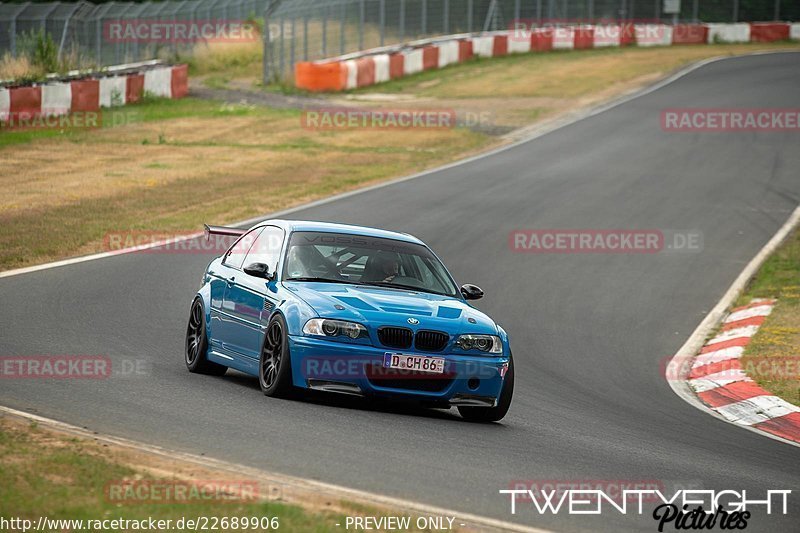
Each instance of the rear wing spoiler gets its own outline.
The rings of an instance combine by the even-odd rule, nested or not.
[[[247,229],[219,226],[212,226],[204,223],[204,232],[206,240],[209,240],[211,235],[218,235],[238,237],[242,235],[247,232]]]

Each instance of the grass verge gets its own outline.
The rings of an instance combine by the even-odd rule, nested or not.
[[[321,494],[301,505],[281,501],[282,493],[273,487],[269,491],[253,480],[230,479],[230,474],[195,478],[169,476],[169,466],[160,465],[154,474],[124,452],[108,445],[55,432],[39,425],[0,416],[0,518],[31,520],[34,527],[42,516],[53,521],[64,520],[83,521],[83,529],[75,524],[53,523],[44,530],[100,530],[89,520],[171,520],[171,526],[158,529],[178,531],[178,519],[197,520],[205,516],[208,528],[215,531],[270,530],[306,532],[324,532],[344,528],[346,516],[385,517],[387,511],[354,502],[328,501]],[[140,529],[130,523],[106,526],[101,529],[124,531]],[[243,518],[258,519],[258,527],[245,528],[233,525],[233,519],[240,525]],[[428,531],[414,528],[410,531]]]
[[[632,47],[618,48],[613,47],[584,50],[557,50],[545,53],[517,54],[488,59],[482,58],[436,70],[427,71],[420,74],[357,90],[352,92],[412,93],[418,96],[444,98],[547,97],[576,97],[603,90],[611,86],[643,76],[671,71],[697,60],[710,57],[738,55],[759,50],[800,49],[800,42],[693,45],[647,48]]]
[[[190,99],[176,101],[150,100],[133,106],[103,111],[101,129],[70,128],[20,131],[0,130],[0,183],[5,193],[0,200],[0,271],[106,250],[107,234],[144,231],[185,233],[199,230],[203,222],[230,223],[451,162],[506,141],[502,134],[645,85],[679,66],[706,57],[783,48],[800,49],[798,42],[754,45],[716,45],[642,49],[634,48],[528,54],[467,63],[330,98],[333,104],[347,98],[348,104],[371,107],[452,110],[462,116],[480,117],[478,127],[445,129],[364,129],[313,130],[302,127],[301,112]],[[224,77],[259,76],[250,68],[258,52],[253,45],[220,50],[194,67],[205,75]]]
[[[493,142],[488,136],[465,129],[369,130],[356,129],[329,131],[303,129],[300,111],[226,104],[189,98],[178,101],[150,101],[115,111],[124,119],[120,125],[89,130],[38,130],[0,133],[0,182],[6,194],[0,201],[0,269],[8,269],[74,255],[105,251],[105,235],[114,232],[137,231],[196,232],[204,222],[224,223],[241,220],[457,159]]]
[[[749,374],[761,387],[795,405],[800,405],[800,230],[796,230],[765,263],[742,296],[738,300],[737,305],[745,305],[755,298],[777,298],[777,304],[746,348],[741,360],[742,367],[757,370]]]

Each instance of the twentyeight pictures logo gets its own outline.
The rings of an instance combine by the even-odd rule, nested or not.
[[[671,492],[652,487],[615,490],[610,493],[604,488],[585,488],[562,490],[557,488],[536,490],[532,488],[521,488],[499,489],[500,495],[509,495],[511,515],[515,515],[522,504],[540,514],[597,515],[610,512],[625,515],[651,515],[658,524],[658,531],[663,532],[666,526],[676,530],[693,529],[708,529],[737,530],[746,529],[753,509],[764,510],[767,515],[788,513],[788,500],[791,490],[768,490],[760,494],[749,493],[745,490],[678,490]],[[655,501],[655,507],[649,506],[645,509],[647,503]]]

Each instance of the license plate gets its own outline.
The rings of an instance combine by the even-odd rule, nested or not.
[[[440,357],[430,357],[387,352],[384,355],[384,367],[389,368],[438,374],[444,373],[445,359]]]

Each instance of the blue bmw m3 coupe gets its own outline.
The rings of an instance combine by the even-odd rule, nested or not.
[[[227,251],[208,265],[200,288],[192,302],[185,344],[185,363],[191,372],[221,375],[231,368],[257,377],[262,391],[269,396],[289,396],[300,388],[363,396],[413,399],[436,408],[456,407],[465,419],[484,422],[497,421],[505,416],[513,399],[514,367],[507,333],[495,322],[468,302],[483,297],[482,289],[469,284],[458,287],[439,259],[423,242],[411,235],[364,227],[320,222],[269,220],[247,229],[206,226],[207,236],[220,235],[237,239]]]

